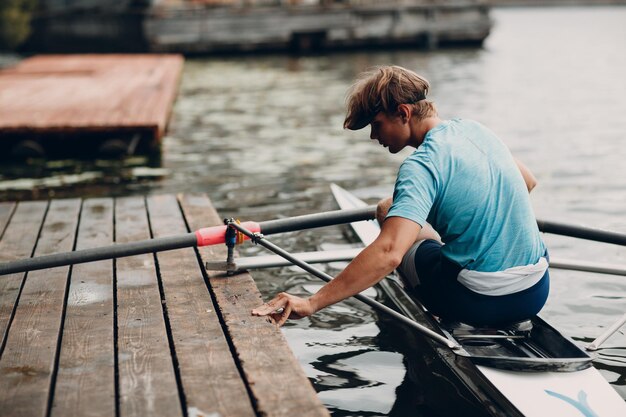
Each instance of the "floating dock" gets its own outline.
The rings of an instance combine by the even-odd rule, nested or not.
[[[9,275],[0,277],[0,415],[5,416],[162,416],[166,417],[267,416],[329,416],[279,330],[264,318],[250,316],[250,310],[263,302],[250,274],[244,273],[229,277],[206,271],[203,266],[207,260],[225,260],[226,247],[190,248]],[[222,224],[207,195],[194,195],[80,199],[0,203],[0,262],[47,254],[184,233],[201,227]]]
[[[129,154],[147,151],[158,146],[165,132],[175,98],[183,65],[183,58],[179,55],[59,55],[37,56],[22,61],[14,67],[0,71],[0,148],[5,157],[61,157],[100,154],[106,155]]]
[[[491,30],[492,22],[489,16],[489,7],[485,2],[476,0],[418,1],[373,1],[369,0],[342,2],[333,1],[303,2],[296,1],[289,5],[272,5],[267,2],[248,3],[232,1],[196,0],[192,1],[162,0],[148,9],[144,21],[144,34],[150,50],[162,52],[201,53],[211,53],[223,51],[248,51],[288,49],[294,51],[313,51],[329,49],[399,45],[416,46],[431,49],[447,44],[481,44]]]

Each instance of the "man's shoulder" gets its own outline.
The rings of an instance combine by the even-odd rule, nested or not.
[[[498,138],[494,131],[485,125],[478,121],[470,119],[459,119],[461,126],[466,130],[475,132],[477,135]]]
[[[426,164],[432,161],[433,151],[431,147],[427,146],[421,146],[416,149],[404,159],[400,166],[402,167],[406,166],[407,167],[415,166],[415,164]]]
[[[443,122],[447,129],[442,129],[436,133],[447,134],[445,133],[453,134],[461,132],[466,129],[473,130],[480,130],[491,131],[488,127],[479,121],[473,119],[459,118],[453,118]]]
[[[398,173],[398,178],[405,178],[419,176],[423,178],[435,178],[439,176],[437,157],[428,151],[419,148],[404,159],[399,168]]]

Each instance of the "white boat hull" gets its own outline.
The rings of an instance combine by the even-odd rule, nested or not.
[[[593,366],[578,370],[565,372],[543,371],[512,371],[481,365],[475,365],[476,370],[503,396],[517,412],[511,414],[533,417],[626,417],[626,403],[613,388]],[[367,245],[374,241],[380,230],[377,221],[364,221],[350,224],[363,243]],[[333,195],[342,209],[366,206],[365,202],[332,183]],[[492,413],[486,409],[484,413],[488,415]],[[499,411],[494,414],[500,415]]]
[[[502,370],[478,365],[478,368],[489,380],[524,416],[535,417],[557,416],[562,417],[579,417],[583,416],[612,417],[626,417],[626,407],[624,401],[596,369],[592,367],[574,372],[519,372]]]

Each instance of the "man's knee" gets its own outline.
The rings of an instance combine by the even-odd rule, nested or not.
[[[391,197],[380,200],[377,205],[376,212],[376,218],[379,224],[382,225],[392,204],[392,199]]]

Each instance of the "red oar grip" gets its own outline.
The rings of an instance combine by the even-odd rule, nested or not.
[[[197,247],[226,243],[225,242],[226,225],[222,226],[217,226],[198,229],[195,233],[197,240]],[[260,224],[255,222],[250,221],[242,223],[242,226],[254,233],[260,232],[261,230]],[[245,241],[249,239],[248,237],[244,236]]]

